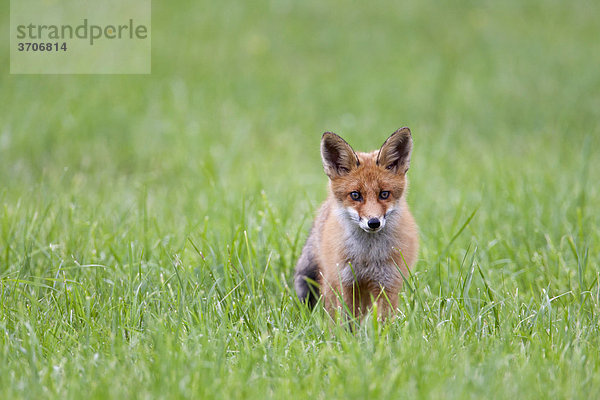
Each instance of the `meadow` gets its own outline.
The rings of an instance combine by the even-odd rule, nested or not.
[[[122,399],[191,398],[430,398],[442,399],[595,398],[600,392],[600,189],[600,54],[598,50],[600,3],[591,1],[424,1],[363,3],[259,0],[254,2],[153,2],[151,75],[10,75],[6,58],[0,71],[0,398]],[[318,143],[324,130],[339,133],[357,150],[374,150],[400,126],[410,126],[414,141],[408,202],[420,228],[420,257],[401,294],[397,319],[383,324],[369,315],[354,333],[331,321],[322,308],[311,312],[297,302],[292,284],[293,270],[316,209],[327,193]],[[8,32],[8,7],[0,24]],[[0,48],[8,55],[8,40]]]

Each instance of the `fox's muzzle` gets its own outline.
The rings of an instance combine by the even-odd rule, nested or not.
[[[385,223],[385,217],[383,216],[381,217],[364,217],[359,219],[359,225],[361,229],[368,233],[372,233],[379,232],[384,227]]]

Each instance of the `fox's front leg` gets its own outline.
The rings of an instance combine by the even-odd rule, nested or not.
[[[365,309],[363,306],[363,300],[364,295],[361,291],[360,285],[353,283],[354,284],[344,285],[343,290],[343,298],[346,308],[347,312],[353,317],[357,319],[361,318],[363,310]]]
[[[351,302],[347,302],[346,297],[346,292],[344,288],[338,285],[334,286],[330,285],[324,286],[322,284],[321,288],[323,293],[323,298],[324,306],[326,310],[333,320],[338,314],[342,316],[348,315],[348,310],[351,310]]]
[[[375,303],[377,307],[377,318],[382,321],[394,315],[396,310],[398,306],[398,292],[394,290],[387,290],[380,287],[377,291],[377,295]]]

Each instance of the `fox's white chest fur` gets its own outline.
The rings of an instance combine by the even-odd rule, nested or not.
[[[396,281],[400,274],[392,256],[399,251],[398,238],[393,234],[393,230],[399,219],[401,212],[401,208],[396,208],[386,217],[386,226],[381,231],[373,233],[366,232],[357,225],[353,210],[340,207],[335,212],[342,228],[343,242],[343,247],[341,251],[346,261],[344,265],[338,266],[342,283],[347,284],[369,281],[385,287],[389,286],[391,282]]]

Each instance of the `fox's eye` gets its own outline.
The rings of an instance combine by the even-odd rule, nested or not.
[[[351,199],[355,201],[360,201],[362,197],[359,191],[354,191],[350,193],[350,195]]]
[[[380,199],[384,200],[388,198],[390,194],[390,192],[388,191],[381,191],[379,196],[380,198]]]

